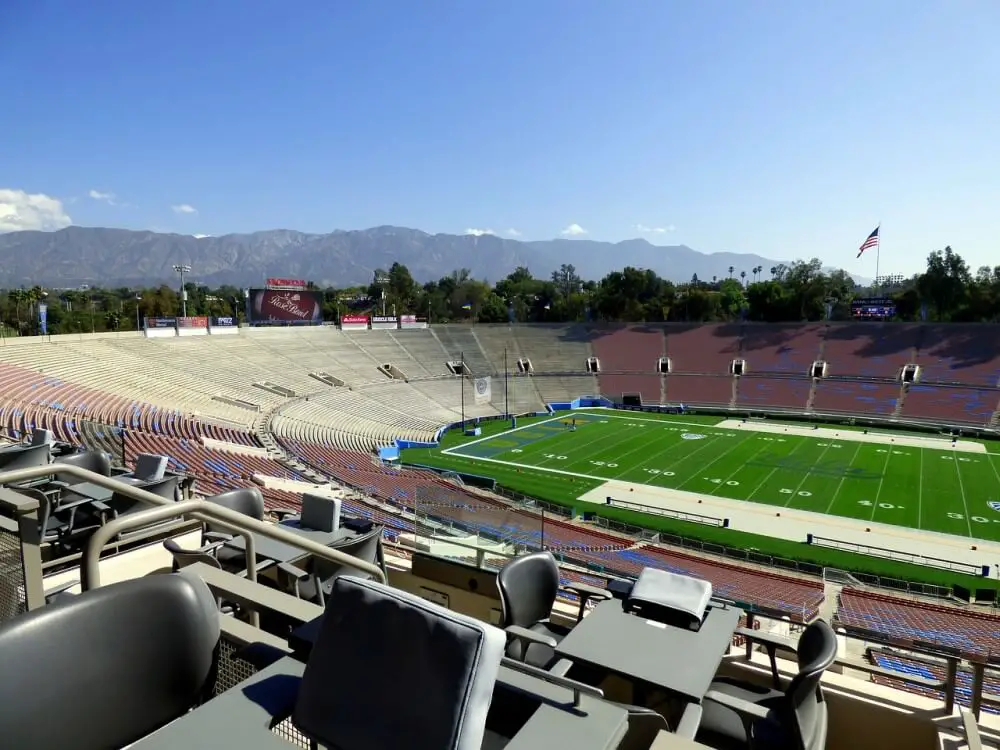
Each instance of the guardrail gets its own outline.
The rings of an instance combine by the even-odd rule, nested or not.
[[[52,475],[56,472],[106,488],[152,506],[152,510],[145,510],[113,520],[99,528],[89,540],[81,569],[81,588],[85,590],[100,584],[99,555],[105,544],[122,531],[174,518],[187,517],[212,523],[244,537],[248,580],[256,581],[256,558],[253,535],[257,534],[300,549],[309,554],[365,571],[384,584],[387,578],[381,568],[283,529],[278,525],[264,522],[203,500],[186,500],[178,502],[164,499],[137,486],[125,484],[114,479],[82,468],[58,463],[0,473],[0,487]],[[7,488],[0,501],[14,512],[21,542],[20,552],[24,574],[23,589],[26,609],[33,609],[44,605],[38,523],[38,501]]]

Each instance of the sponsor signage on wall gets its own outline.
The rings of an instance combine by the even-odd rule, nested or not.
[[[175,328],[177,325],[177,319],[173,317],[157,318],[147,317],[145,320],[145,328],[152,328],[161,329],[168,328]]]
[[[373,316],[371,319],[371,325],[372,329],[398,329],[398,319],[394,316]]]
[[[257,323],[275,323],[279,324],[310,323],[317,324],[322,322],[321,299],[321,292],[314,291],[280,290],[271,289],[265,290],[250,290],[251,307],[250,312],[251,321]]]
[[[414,315],[402,315],[400,318],[400,328],[405,329],[422,329],[428,327],[427,320],[426,318],[419,318]]]
[[[306,290],[308,285],[306,280],[276,278],[268,278],[266,281],[266,287],[270,289],[283,289]]]
[[[177,318],[177,326],[180,328],[208,328],[208,317],[204,316],[190,316],[188,317],[181,317]]]
[[[341,315],[341,330],[360,330],[368,328],[369,319],[368,316],[360,315]]]
[[[214,317],[211,323],[212,327],[236,327],[237,323],[236,318],[232,317]]]

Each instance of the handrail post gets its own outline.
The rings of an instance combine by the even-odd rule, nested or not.
[[[945,693],[945,709],[949,714],[954,711],[958,666],[958,658],[950,655],[947,659]]]
[[[985,661],[971,661],[973,676],[971,694],[971,701],[970,710],[978,722],[980,716],[984,686]]]
[[[751,638],[745,638],[745,658],[748,662],[752,659],[753,643]],[[750,611],[746,611],[746,626],[748,630],[753,630],[753,627],[755,619],[754,613]]]

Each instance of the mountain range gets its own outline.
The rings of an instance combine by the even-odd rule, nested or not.
[[[750,254],[722,253],[702,254],[684,245],[656,246],[640,238],[614,243],[578,239],[525,242],[488,235],[429,234],[419,230],[389,226],[316,235],[286,229],[205,237],[110,228],[72,227],[52,232],[28,231],[0,234],[0,287],[40,286],[64,288],[83,286],[144,286],[159,283],[176,283],[175,264],[191,265],[190,279],[211,286],[229,284],[244,287],[262,284],[267,277],[307,279],[323,286],[343,287],[371,282],[375,269],[388,269],[394,261],[406,265],[418,283],[438,279],[461,267],[471,270],[473,277],[495,282],[519,266],[527,266],[536,277],[547,277],[562,264],[573,264],[581,277],[595,280],[626,266],[652,269],[663,277],[677,282],[690,280],[695,273],[702,280],[727,277],[730,265],[749,276],[753,267],[762,265],[765,273],[780,262]]]

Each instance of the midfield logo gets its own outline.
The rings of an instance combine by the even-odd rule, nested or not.
[[[1000,501],[988,501],[987,504],[991,509],[995,511],[1000,512]]]

